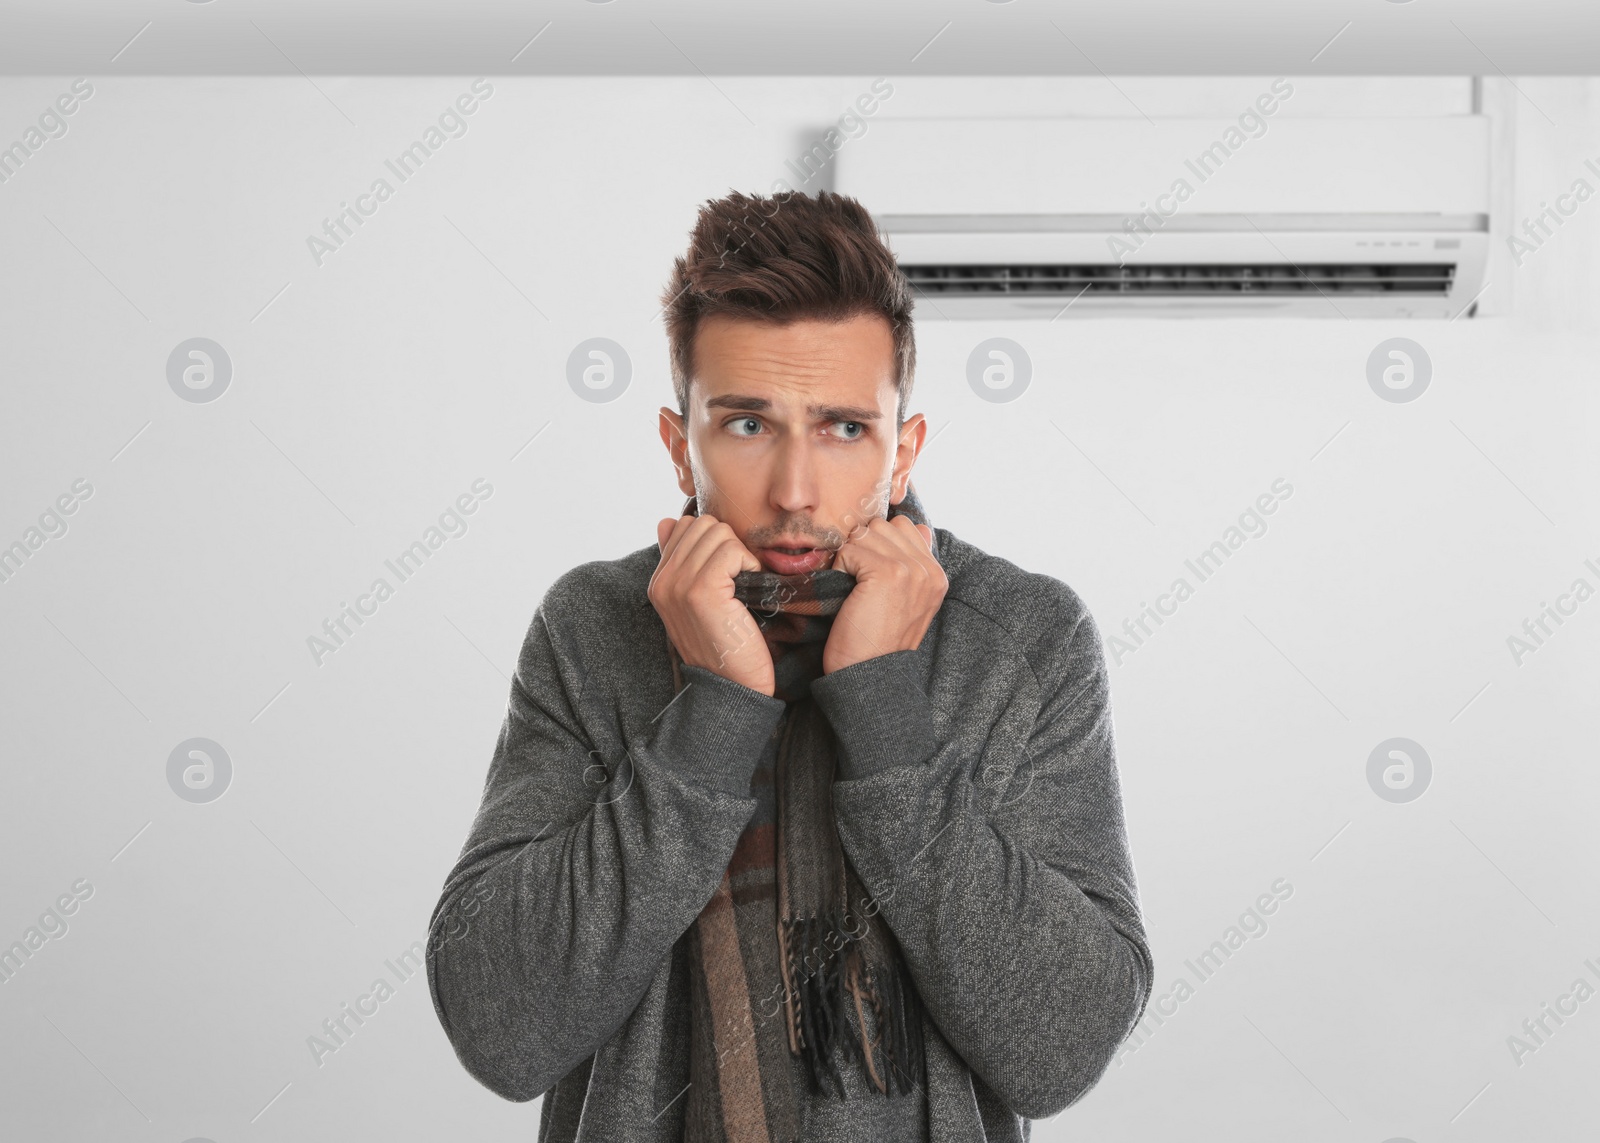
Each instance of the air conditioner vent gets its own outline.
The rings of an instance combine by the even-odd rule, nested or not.
[[[1385,296],[1399,293],[1448,297],[1457,266],[1453,263],[1412,263],[1349,262],[1290,265],[1275,263],[1154,264],[1125,266],[1082,264],[918,264],[901,266],[914,291],[921,296],[964,298],[1020,295],[1054,297],[1133,295],[1152,297],[1213,296],[1219,295],[1290,296],[1318,293],[1351,296]]]
[[[1274,116],[1269,134],[1239,142],[1229,120],[1182,116],[1150,120],[1080,117],[875,119],[872,130],[836,157],[835,189],[864,203],[911,284],[918,321],[1272,317],[1330,319],[1453,319],[1475,314],[1492,248],[1489,220],[1489,120],[1481,115],[1335,117],[1296,113]]]

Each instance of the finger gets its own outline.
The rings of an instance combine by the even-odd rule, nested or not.
[[[924,566],[932,560],[931,552],[932,544],[932,529],[927,525],[913,522],[907,517],[903,515],[893,518],[898,536],[905,540],[907,551],[914,553],[919,563]]]
[[[713,571],[730,576],[742,570],[760,570],[761,565],[754,555],[738,538],[732,526],[711,516],[709,525],[700,531],[682,555],[684,575],[697,576]]]
[[[904,564],[910,569],[923,575],[931,574],[930,564],[934,562],[929,545],[918,527],[903,515],[888,519],[876,519],[861,537],[840,549],[840,558],[834,565],[859,576],[860,570],[893,562]]]
[[[687,515],[674,520],[665,519],[658,523],[658,538],[664,527],[668,530],[666,538],[662,545],[662,557],[659,565],[664,567],[682,545],[687,537],[690,525],[695,518]]]
[[[919,565],[925,563],[930,555],[930,542],[931,531],[927,526],[914,523],[907,516],[899,515],[886,522],[890,525],[887,533],[899,549],[916,560]]]
[[[743,571],[759,572],[763,569],[758,558],[734,535],[730,535],[708,560],[716,560],[719,567],[725,566],[734,574]]]
[[[663,560],[664,568],[669,563],[673,575],[680,575],[685,568],[693,566],[692,558],[695,547],[700,540],[718,522],[712,517],[701,515],[680,517]]]
[[[760,570],[760,563],[739,540],[729,525],[714,518],[702,517],[710,522],[696,531],[687,543],[681,557],[681,572],[687,579],[696,579],[703,576],[724,577],[730,580],[741,570]]]
[[[690,518],[686,516],[676,519],[664,518],[658,522],[658,545],[660,553],[657,564],[651,574],[649,582],[649,591],[653,600],[658,585],[667,580],[672,566],[671,562],[676,550],[681,544],[687,529],[684,524]]]
[[[696,565],[694,561],[694,552],[699,540],[718,523],[714,518],[702,516],[684,516],[678,520],[661,561],[653,578],[664,578],[674,581],[681,581],[688,575],[692,575],[692,570]]]
[[[895,557],[896,546],[892,538],[893,530],[884,519],[878,518],[867,522],[860,532],[842,545],[835,554],[833,567],[857,576],[871,565]]]

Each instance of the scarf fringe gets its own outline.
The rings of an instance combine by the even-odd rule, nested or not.
[[[878,1094],[910,1094],[923,1070],[924,1056],[920,1000],[902,965],[893,965],[882,980],[867,963],[857,939],[848,938],[838,951],[828,947],[823,939],[828,933],[846,933],[841,917],[832,911],[822,917],[787,918],[780,923],[784,959],[790,980],[800,982],[790,993],[791,1042],[797,1041],[815,1094],[846,1098],[842,1067],[856,1062],[864,1066]],[[863,992],[871,1005],[880,1035],[869,1043],[866,1022],[859,1017],[860,1029],[853,1035],[846,1009],[858,1005]],[[883,1047],[885,1070],[877,1069],[875,1049]]]

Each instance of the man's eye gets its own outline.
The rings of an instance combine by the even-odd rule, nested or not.
[[[848,440],[858,439],[866,429],[860,422],[835,422],[833,427],[845,430],[838,434]]]
[[[729,427],[738,435],[754,435],[759,432],[761,423],[757,418],[747,417],[729,422]],[[749,428],[749,432],[742,431]]]

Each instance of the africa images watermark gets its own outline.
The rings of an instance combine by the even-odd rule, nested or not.
[[[78,78],[37,117],[37,126],[31,124],[21,133],[21,137],[0,149],[0,185],[8,182],[18,174],[25,163],[48,143],[65,136],[70,128],[67,119],[78,111],[82,101],[87,101],[94,93],[93,85],[83,78]]]
[[[449,140],[464,136],[468,130],[467,116],[474,114],[493,93],[493,85],[479,77],[423,131],[420,139],[414,141],[394,158],[384,160],[384,166],[403,184],[416,174],[425,162]],[[395,187],[384,177],[376,178],[367,192],[357,195],[354,207],[344,200],[331,219],[324,219],[321,238],[317,234],[307,235],[306,246],[319,269],[330,254],[342,248],[344,244],[395,192]]]
[[[753,1042],[761,1026],[783,1014],[790,1003],[799,1003],[806,982],[820,973],[836,958],[843,962],[845,946],[851,941],[864,939],[868,932],[867,920],[880,911],[882,903],[893,899],[899,888],[893,885],[887,895],[874,894],[860,899],[860,917],[856,924],[848,923],[852,915],[847,904],[841,928],[830,926],[810,945],[802,950],[787,979],[776,983],[766,996],[755,1000],[746,1014],[751,1018],[736,1038],[730,1038],[718,1051],[719,1062],[743,1045]],[[798,940],[800,929],[796,924],[791,930],[791,940]]]
[[[1596,988],[1581,976],[1574,979],[1568,992],[1557,995],[1553,1009],[1549,1003],[1542,1001],[1540,1014],[1524,1020],[1520,1028],[1526,1036],[1508,1035],[1505,1044],[1519,1069],[1526,1063],[1526,1057],[1537,1053],[1566,1022],[1563,1016],[1570,1018],[1580,1011],[1580,1005],[1596,994]],[[1600,981],[1600,968],[1593,958],[1586,958],[1583,963],[1588,972]],[[1553,1021],[1557,1027],[1551,1028],[1548,1021]]]
[[[820,173],[832,160],[849,140],[860,137],[868,131],[867,119],[878,110],[881,102],[893,94],[894,88],[888,80],[880,77],[869,86],[869,92],[863,92],[839,118],[837,126],[829,128],[818,141],[795,161],[786,161],[786,167],[800,178],[802,186]],[[758,202],[757,212],[762,215],[760,222],[752,224],[748,214],[742,221],[752,239],[781,208],[782,202],[771,196],[785,192],[796,193],[796,188],[785,178],[775,178],[770,185],[767,202],[771,204],[770,213]],[[744,246],[747,239],[724,251],[722,257],[724,261]]]
[[[1154,1031],[1179,1012],[1181,1004],[1196,995],[1196,986],[1213,978],[1222,966],[1251,939],[1263,938],[1269,930],[1265,917],[1274,914],[1281,903],[1292,896],[1294,889],[1289,880],[1280,877],[1269,885],[1271,892],[1262,894],[1240,915],[1236,924],[1228,926],[1222,935],[1192,961],[1187,959],[1183,962],[1197,981],[1195,986],[1180,976],[1167,992],[1152,997],[1146,1011],[1118,1050],[1114,1060],[1121,1067],[1124,1056],[1140,1049],[1148,1042]]]
[[[632,365],[625,350],[612,339],[596,336],[574,348],[567,362],[568,381],[575,394],[585,401],[600,403],[614,400],[627,390]],[[831,127],[797,161],[786,161],[787,169],[800,178],[802,187],[820,174],[850,139],[862,137],[868,130],[867,120],[894,92],[893,84],[881,77],[869,84],[869,91],[860,94]],[[766,196],[749,196],[754,206],[753,215],[747,212],[729,232],[741,236],[721,252],[719,265],[726,266],[728,260],[758,235],[782,207],[779,193],[799,194],[787,179],[775,177]],[[673,304],[668,301],[656,313],[657,318]]]
[[[1279,477],[1270,484],[1271,493],[1262,493],[1237,519],[1237,524],[1226,527],[1221,536],[1191,559],[1184,560],[1185,567],[1197,580],[1194,586],[1182,575],[1175,578],[1167,592],[1158,596],[1153,606],[1141,600],[1139,615],[1124,620],[1120,634],[1113,634],[1105,642],[1115,665],[1120,666],[1126,656],[1143,647],[1154,632],[1150,622],[1158,628],[1195,594],[1198,584],[1209,581],[1235,551],[1243,547],[1248,539],[1265,535],[1268,529],[1266,518],[1276,512],[1281,502],[1291,497],[1294,489],[1285,478]]]
[[[869,93],[863,92],[839,118],[836,127],[832,127],[796,161],[786,159],[785,166],[799,178],[802,186],[814,179],[842,148],[848,140],[862,137],[868,130],[867,119],[879,109],[880,101],[886,101],[894,92],[893,86],[886,79],[879,77],[869,87]],[[774,192],[794,189],[785,179],[775,179],[770,189]]]
[[[1515,266],[1520,267],[1527,257],[1541,249],[1577,210],[1595,194],[1594,188],[1585,177],[1578,176],[1567,191],[1557,194],[1554,206],[1544,200],[1540,201],[1541,210],[1531,218],[1523,218],[1522,225],[1523,237],[1513,233],[1507,235],[1505,241]],[[1600,177],[1600,165],[1594,156],[1585,160],[1584,165],[1593,174]]]
[[[0,549],[0,583],[8,583],[47,541],[65,536],[70,528],[65,517],[72,516],[83,502],[93,496],[94,488],[86,479],[79,477],[69,487],[69,492],[59,495],[51,506],[39,515],[37,526],[31,525],[24,529],[19,539]]]
[[[1585,577],[1579,576],[1572,582],[1567,591],[1557,596],[1554,605],[1541,600],[1536,615],[1523,621],[1521,635],[1515,634],[1507,636],[1506,643],[1516,666],[1523,666],[1528,656],[1543,647],[1548,639],[1565,623],[1565,619],[1575,615],[1579,606],[1595,594],[1595,589]],[[1584,559],[1584,567],[1600,580],[1600,568],[1593,559]]]
[[[437,518],[437,524],[426,527],[421,537],[384,564],[401,585],[406,582],[449,540],[464,536],[469,529],[465,518],[475,513],[482,502],[493,495],[493,486],[481,476],[471,483],[471,494],[463,493]],[[323,620],[322,632],[325,637],[314,634],[307,637],[306,643],[316,665],[320,667],[334,652],[342,648],[353,634],[395,593],[396,588],[380,575],[374,579],[367,591],[357,596],[354,606],[342,599],[337,616]]]
[[[380,1011],[380,1006],[396,994],[398,986],[426,972],[426,952],[437,953],[447,942],[464,937],[471,925],[463,923],[458,927],[441,927],[438,932],[430,934],[427,946],[415,941],[401,954],[383,963],[396,983],[381,976],[374,979],[369,990],[357,996],[353,1002],[341,1002],[337,1014],[322,1021],[321,1034],[308,1036],[306,1043],[315,1064],[320,1068],[325,1058],[343,1048],[365,1022]],[[445,915],[453,923],[475,916],[481,906],[495,895],[495,888],[485,886],[480,879],[472,893],[465,894],[452,903]]]
[[[7,983],[51,940],[63,940],[71,927],[64,918],[75,914],[83,901],[90,899],[96,890],[86,878],[80,878],[72,884],[69,892],[60,895],[53,906],[47,908],[39,917],[36,925],[28,927],[20,938],[7,947],[0,948],[0,983]]]
[[[1210,180],[1228,158],[1238,151],[1250,140],[1264,136],[1268,130],[1268,120],[1293,93],[1293,85],[1280,76],[1237,117],[1237,126],[1230,126],[1194,159],[1185,158],[1184,165],[1202,185]],[[1178,211],[1194,194],[1196,189],[1186,178],[1179,176],[1167,191],[1156,196],[1153,206],[1140,201],[1141,214],[1122,220],[1123,235],[1107,235],[1108,249],[1120,266]]]

